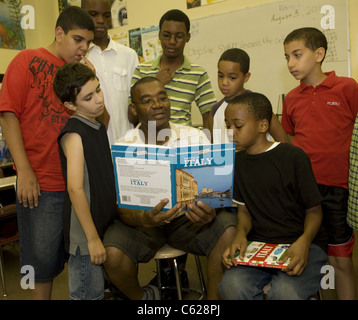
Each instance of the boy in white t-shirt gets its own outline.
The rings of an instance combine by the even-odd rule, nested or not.
[[[225,111],[228,104],[235,97],[251,90],[245,90],[244,85],[249,79],[251,75],[249,71],[250,63],[250,59],[248,55],[244,50],[237,48],[231,48],[224,52],[219,59],[218,66],[218,85],[220,90],[224,96],[224,98],[215,104],[211,109],[213,136],[213,143],[228,142],[226,131],[225,118]],[[271,124],[269,129],[269,133],[276,141],[289,142],[288,137],[277,118],[273,113]]]

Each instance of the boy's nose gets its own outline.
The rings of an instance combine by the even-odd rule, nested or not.
[[[288,59],[287,62],[288,67],[290,68],[294,66],[294,62],[293,59]]]
[[[227,86],[228,82],[227,78],[223,78],[222,80],[222,84],[226,86]]]
[[[103,94],[99,93],[97,93],[96,96],[96,101],[99,105],[100,104],[104,102]]]
[[[233,130],[230,126],[226,131],[227,136],[230,142],[233,142]]]

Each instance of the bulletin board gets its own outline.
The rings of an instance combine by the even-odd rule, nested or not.
[[[298,85],[298,81],[289,73],[284,55],[283,42],[288,33],[297,28],[306,27],[315,27],[324,32],[328,41],[328,48],[326,57],[323,63],[323,71],[335,70],[338,76],[350,76],[350,65],[348,21],[348,5],[347,0],[332,0],[328,2],[323,0],[285,0],[253,7],[242,9],[198,19],[191,20],[191,38],[185,49],[185,53],[191,61],[197,63],[206,68],[212,81],[214,90],[218,101],[223,96],[217,87],[217,63],[220,56],[226,49],[237,47],[243,49],[249,54],[251,62],[250,67],[251,77],[245,87],[250,90],[263,93],[270,99],[275,113],[279,113],[282,106],[282,96]]]

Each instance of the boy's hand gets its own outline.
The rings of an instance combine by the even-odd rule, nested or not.
[[[36,176],[32,170],[31,171],[27,170],[29,171],[24,171],[18,172],[17,181],[17,196],[19,203],[23,205],[25,208],[29,206],[31,209],[38,206],[38,199],[41,194],[40,191],[40,187]]]
[[[92,240],[88,240],[88,247],[91,259],[91,263],[94,265],[99,265],[103,264],[106,260],[107,258],[106,251],[102,243],[101,239],[98,236],[97,238]]]
[[[224,252],[222,258],[222,260],[225,266],[229,269],[233,266],[237,266],[237,264],[235,260],[235,256],[238,250],[239,252],[240,250],[239,256],[239,260],[243,259],[244,258],[247,247],[248,242],[246,236],[238,232],[229,246]]]
[[[164,85],[165,85],[170,82],[173,78],[173,75],[170,73],[169,68],[161,68],[158,72],[156,78],[160,80],[163,84]]]
[[[96,73],[96,70],[94,66],[88,59],[86,56],[83,56],[82,59],[83,59],[83,63],[88,67],[95,73]]]
[[[290,262],[288,266],[282,269],[282,271],[287,273],[287,275],[295,275],[299,276],[304,270],[307,264],[310,247],[310,243],[308,243],[302,238],[298,238],[296,242],[294,242],[286,252],[282,260],[279,260],[278,263],[284,263],[290,258]]]

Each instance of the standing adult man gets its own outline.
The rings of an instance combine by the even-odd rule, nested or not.
[[[96,69],[96,74],[99,79],[104,96],[104,99],[107,111],[110,117],[107,131],[110,144],[112,144],[126,133],[131,127],[128,117],[128,99],[131,85],[131,81],[134,70],[138,64],[138,56],[134,50],[116,42],[108,35],[108,30],[111,26],[112,21],[111,14],[111,0],[82,0],[81,7],[89,13],[93,20],[95,25],[94,39],[87,56]]]

